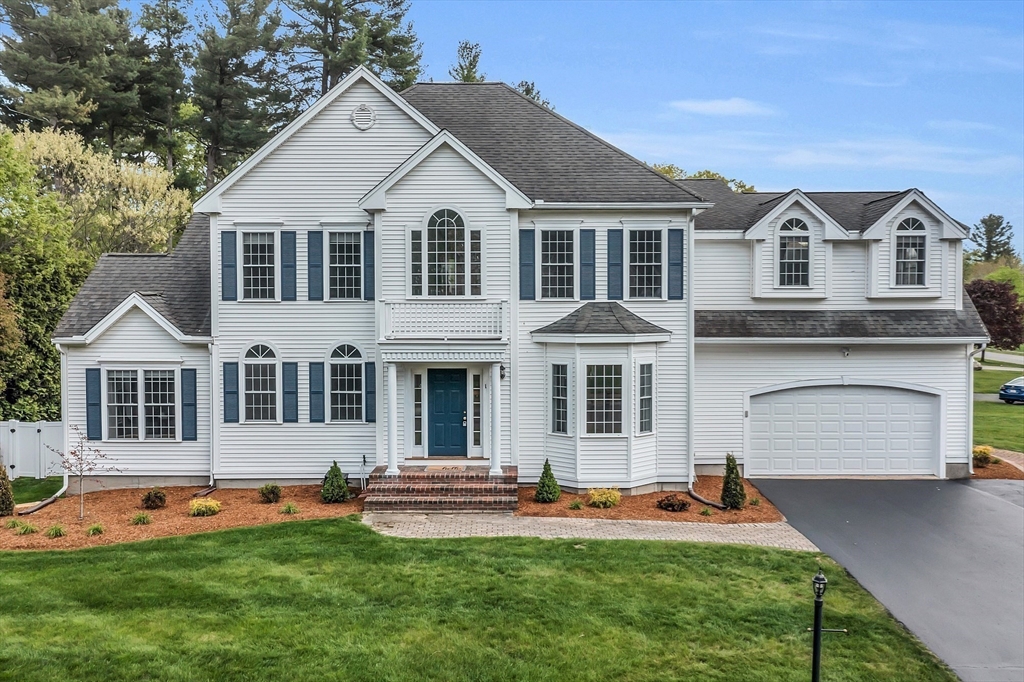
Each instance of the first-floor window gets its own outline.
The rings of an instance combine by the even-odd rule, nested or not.
[[[245,421],[250,422],[272,422],[277,420],[276,404],[277,392],[276,372],[277,366],[275,352],[266,345],[259,344],[252,347],[246,352],[244,373],[245,387]]]
[[[638,388],[639,404],[639,433],[649,433],[653,431],[653,364],[641,364],[639,367]]]
[[[588,434],[618,434],[622,432],[622,365],[587,365],[587,419],[586,426]]]
[[[350,344],[344,344],[335,348],[331,357],[331,421],[361,421],[363,417],[363,371],[362,356],[359,350]]]
[[[175,402],[175,370],[144,370],[144,381],[145,439],[175,439],[176,435]]]
[[[481,446],[482,430],[481,410],[482,406],[482,378],[480,374],[473,373],[472,378],[472,396],[473,418],[473,446]]]
[[[552,433],[568,434],[568,366],[564,364],[552,364]]]
[[[414,444],[421,447],[423,439],[423,393],[422,374],[417,373],[413,375],[414,391],[413,399],[414,403]]]
[[[107,375],[107,401],[108,439],[139,439],[139,401],[138,372],[134,370],[108,370]]]

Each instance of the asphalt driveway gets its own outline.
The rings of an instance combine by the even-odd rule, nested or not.
[[[902,481],[758,479],[756,487],[780,509],[792,525],[843,566],[965,681],[1018,682],[1024,679],[1024,481],[982,480],[965,481],[913,480]],[[842,623],[829,620],[826,594],[825,627],[843,627]]]

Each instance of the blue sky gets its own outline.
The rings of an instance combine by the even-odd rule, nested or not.
[[[490,80],[533,80],[560,113],[646,161],[675,164],[689,171],[709,168],[755,185],[760,190],[898,190],[918,186],[955,217],[971,225],[988,212],[1003,214],[1015,227],[1019,249],[1024,240],[1024,2],[880,3],[445,2],[413,0],[410,17],[423,44],[427,77],[446,81],[459,39],[482,44],[481,68]]]

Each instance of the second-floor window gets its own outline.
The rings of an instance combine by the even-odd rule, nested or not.
[[[277,396],[277,362],[275,352],[266,345],[257,344],[247,350],[244,360],[244,382],[245,422],[277,422],[276,400]]]
[[[243,299],[267,299],[272,300],[276,298],[275,281],[275,235],[271,232],[248,232],[242,234],[242,263]]]
[[[794,286],[809,287],[810,255],[810,235],[808,226],[805,222],[797,218],[790,218],[783,223],[779,229],[779,249],[778,260],[779,286],[785,287]]]
[[[574,232],[570,230],[540,230],[541,298],[571,299],[575,298],[574,266]]]
[[[662,298],[662,230],[630,230],[629,237],[629,298]]]
[[[895,286],[922,286],[926,284],[926,227],[918,218],[907,218],[898,225],[896,232],[895,255]]]
[[[333,232],[329,234],[328,257],[329,299],[362,299],[362,232]]]
[[[458,212],[451,209],[441,209],[430,216],[425,229],[413,230],[410,237],[411,294],[415,296],[448,297],[482,295],[482,232],[478,229],[467,229],[464,219]]]

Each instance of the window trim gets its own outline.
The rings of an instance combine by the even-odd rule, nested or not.
[[[321,267],[323,279],[323,303],[338,303],[367,302],[364,298],[364,286],[366,261],[365,256],[365,238],[364,233],[368,231],[363,225],[354,226],[334,225],[323,225],[323,250],[322,257],[323,261]],[[340,298],[331,296],[330,275],[330,238],[332,234],[340,234],[343,233],[359,233],[358,244],[360,260],[359,271],[359,293],[358,297]],[[333,351],[334,346],[329,353]]]
[[[891,289],[904,291],[909,290],[928,290],[932,288],[929,282],[929,266],[932,260],[931,247],[928,224],[921,218],[915,215],[906,215],[902,218],[893,222],[890,238],[889,263],[889,285]],[[924,255],[923,275],[924,284],[898,284],[897,244],[899,236],[909,236],[922,237],[924,241],[923,251]],[[912,230],[900,231],[900,226],[911,220],[916,220],[923,226],[924,230]]]
[[[266,425],[283,424],[283,393],[282,356],[277,346],[266,341],[254,341],[244,345],[239,355],[239,424]],[[263,359],[250,359],[245,357],[248,351],[256,345],[264,345],[271,349],[275,355],[274,362],[275,368],[275,420],[250,420],[246,418],[246,406],[245,369],[248,364],[272,364]]]
[[[236,274],[237,290],[236,301],[242,303],[269,303],[282,301],[281,280],[282,274],[281,232],[284,226],[280,223],[263,224],[259,223],[250,223],[240,224],[236,223]],[[245,297],[244,276],[244,234],[267,233],[273,235],[275,255],[274,270],[274,278],[275,294],[274,298],[249,298]]]
[[[407,299],[416,300],[444,301],[449,300],[487,300],[487,231],[484,225],[477,225],[469,220],[467,212],[457,206],[445,204],[431,208],[418,223],[409,225],[405,232],[405,289]],[[452,296],[432,296],[428,294],[428,288],[426,267],[427,241],[427,226],[431,217],[441,210],[455,211],[463,219],[465,234],[463,240],[466,258],[464,294]],[[481,291],[479,295],[472,295],[471,251],[472,231],[480,231],[480,263]],[[413,294],[412,271],[413,260],[412,253],[412,235],[415,230],[421,232],[421,283],[423,294]]]
[[[546,431],[548,435],[563,438],[575,438],[574,413],[574,376],[575,360],[571,358],[547,358],[547,393],[546,398],[547,408],[545,412],[547,424]],[[554,395],[554,365],[561,365],[566,367],[566,432],[562,433],[554,431],[554,409],[553,405]]]
[[[654,357],[635,358],[633,378],[633,390],[635,407],[634,412],[634,438],[647,438],[657,434],[657,364]],[[651,365],[651,431],[641,431],[641,404],[640,385],[641,369],[642,365]]]
[[[797,215],[790,215],[790,217],[780,216],[774,231],[772,258],[773,264],[773,289],[780,291],[810,291],[815,289],[815,275],[814,260],[816,245],[813,235],[813,229],[810,223],[802,217]],[[806,227],[808,257],[808,283],[804,285],[784,285],[780,283],[781,275],[781,242],[783,236],[796,236],[792,234],[784,234],[781,228],[787,221],[796,219],[802,222]]]
[[[659,221],[655,224],[648,226],[632,221],[624,221],[622,226],[623,232],[623,300],[632,301],[667,301],[668,263],[668,228],[663,221]],[[661,287],[662,295],[658,297],[633,297],[630,293],[630,283],[631,233],[635,231],[655,231],[661,233]]]
[[[324,379],[325,397],[325,415],[324,424],[366,424],[366,372],[365,367],[368,360],[367,354],[361,345],[348,340],[342,340],[330,345],[324,359],[326,371]],[[333,419],[333,413],[331,401],[331,367],[335,364],[359,365],[360,369],[361,389],[361,418],[357,420]],[[349,345],[356,349],[361,355],[357,362],[349,359],[332,358],[333,352],[341,345]]]
[[[101,402],[103,426],[101,442],[118,443],[138,443],[142,442],[165,443],[175,443],[182,442],[181,368],[181,360],[177,361],[129,362],[101,362]],[[145,379],[144,372],[148,370],[173,371],[175,384],[175,438],[145,438]],[[138,438],[109,438],[108,388],[108,371],[135,371],[138,384]]]
[[[534,272],[535,284],[535,301],[580,301],[581,254],[580,239],[581,221],[568,221],[561,225],[556,221],[548,222],[535,222],[535,231],[534,235],[535,245]],[[573,297],[543,297],[543,268],[542,233],[551,231],[558,231],[571,232],[573,236]]]

